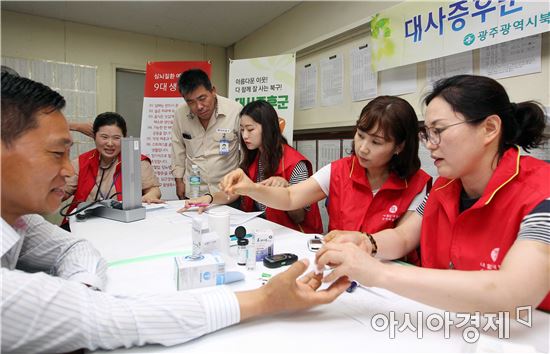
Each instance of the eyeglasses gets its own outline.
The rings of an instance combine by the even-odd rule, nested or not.
[[[481,121],[485,119],[485,117],[479,118],[474,120],[464,121],[437,128],[435,127],[429,127],[425,126],[419,129],[419,139],[425,146],[429,140],[429,142],[434,145],[439,145],[441,141],[441,133],[453,126],[460,125],[460,124],[477,122]]]

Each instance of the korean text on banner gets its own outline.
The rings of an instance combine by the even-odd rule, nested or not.
[[[508,0],[468,1],[462,0],[446,1],[408,0],[375,15],[371,21],[372,57],[373,70],[377,71],[419,62],[485,47],[533,35],[550,31],[550,2],[546,0],[534,0],[530,1]]]
[[[177,106],[185,102],[180,94],[177,85],[180,74],[184,71],[195,68],[202,69],[210,76],[211,70],[211,62],[201,61],[183,62],[148,62],[146,70],[145,91],[143,105],[141,131],[141,152],[152,160],[152,165],[161,185],[162,198],[166,200],[178,199],[176,193],[175,182],[170,170],[171,160],[171,135],[173,120]]]
[[[277,56],[237,60],[230,60],[229,87],[229,98],[237,101],[243,105],[256,100],[264,100],[270,103],[274,107],[278,114],[280,119],[280,124],[283,129],[283,134],[292,146],[294,111],[295,81],[295,54],[287,54]]]

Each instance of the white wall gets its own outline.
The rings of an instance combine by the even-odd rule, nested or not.
[[[353,2],[335,1],[317,2],[304,2],[285,13],[252,34],[237,42],[234,46],[234,59],[239,59],[275,55],[296,51],[310,44],[314,44],[329,37],[367,22],[371,15],[397,4],[402,1],[357,1]]]
[[[97,66],[97,112],[111,111],[115,110],[115,68],[145,70],[147,61],[191,61],[210,60],[212,64],[212,81],[222,94],[227,93],[227,60],[225,48],[178,40],[109,29],[6,11],[2,11],[1,36],[2,41],[1,45],[2,55],[12,57],[48,60]]]

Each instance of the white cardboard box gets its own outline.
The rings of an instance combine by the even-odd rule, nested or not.
[[[175,277],[176,285],[178,290],[184,290],[204,287],[224,284],[225,276],[225,264],[222,255],[207,254],[203,254],[201,259],[193,260],[187,256],[175,257]]]

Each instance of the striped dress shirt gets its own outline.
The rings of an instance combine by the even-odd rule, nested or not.
[[[201,293],[176,292],[163,294],[131,297],[114,296],[100,291],[94,291],[83,283],[101,291],[106,281],[106,263],[88,241],[78,239],[37,215],[25,215],[12,227],[2,219],[1,262],[2,291],[1,304],[1,351],[26,353],[37,352],[69,352],[80,348],[95,349],[111,349],[123,346],[128,347],[153,343],[165,345],[178,344],[238,322],[240,318],[239,305],[235,295],[225,287],[217,287]]]

